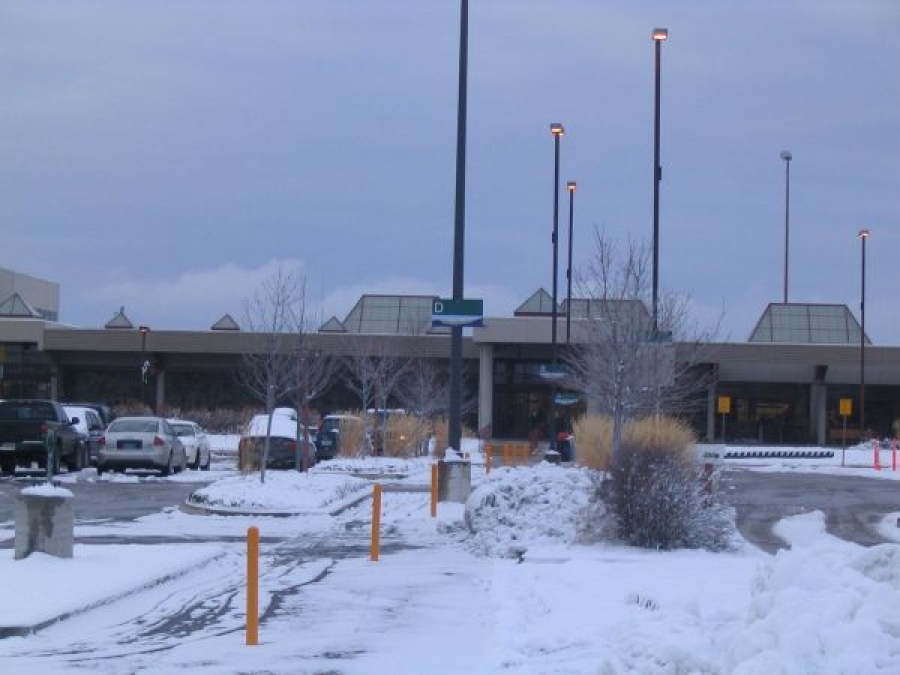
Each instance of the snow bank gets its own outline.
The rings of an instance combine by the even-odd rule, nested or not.
[[[564,468],[543,462],[532,467],[502,468],[494,470],[471,494],[466,504],[465,521],[473,536],[470,543],[473,551],[486,556],[513,557],[521,556],[529,545],[548,543],[573,544],[577,537],[579,515],[587,505],[592,489],[591,470]]]
[[[74,494],[69,490],[50,483],[41,483],[43,484],[26,487],[22,489],[20,494],[25,495],[51,497],[72,498]]]
[[[753,673],[896,673],[900,652],[900,617],[895,609],[900,605],[900,548],[894,543],[865,548],[827,536],[821,511],[781,521],[775,532],[792,543],[792,549],[780,552],[757,572],[752,600],[745,619],[732,627],[724,644],[724,664],[726,672],[744,675]]]
[[[260,475],[256,473],[226,478],[191,493],[189,503],[210,508],[263,513],[284,512],[296,513],[320,510],[371,488],[371,483],[365,480],[344,475],[311,474],[307,473],[267,471],[265,483],[260,482]]]

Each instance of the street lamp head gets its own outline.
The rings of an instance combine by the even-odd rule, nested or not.
[[[138,328],[139,332],[143,335],[146,335],[150,330],[149,326],[142,325]]]
[[[556,137],[564,136],[565,131],[563,125],[560,123],[551,123],[550,128],[551,134]]]
[[[789,163],[792,159],[792,154],[790,151],[786,150],[780,153],[780,155],[781,159]]]
[[[870,235],[870,230],[866,228],[864,228],[859,230],[858,235],[859,238],[864,240],[865,239]]]
[[[575,181],[571,181],[567,182],[567,189],[570,193],[574,193],[576,190],[577,185]]]
[[[661,42],[667,40],[668,34],[667,28],[654,28],[652,34],[652,39],[657,42]]]

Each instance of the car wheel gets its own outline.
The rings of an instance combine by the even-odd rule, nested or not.
[[[67,469],[70,473],[82,471],[86,464],[84,460],[84,445],[81,443],[77,443],[75,447],[71,459],[66,462]]]
[[[211,452],[208,452],[206,458],[206,462],[201,466],[201,470],[206,471],[210,470],[211,460]]]
[[[14,458],[0,460],[0,473],[11,474],[15,472],[16,463]]]
[[[201,453],[199,447],[196,451],[195,459],[191,467],[194,470],[198,470],[200,467],[200,462],[201,456],[200,458]]]
[[[172,461],[173,459],[172,454],[170,451],[168,458],[166,466],[160,471],[163,476],[167,476],[171,475],[173,466],[172,465]]]

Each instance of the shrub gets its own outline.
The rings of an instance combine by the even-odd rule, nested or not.
[[[597,415],[584,415],[573,422],[573,431],[576,443],[578,464],[596,470],[606,470],[611,453],[612,431],[612,417]]]
[[[731,522],[725,510],[715,504],[714,496],[706,493],[693,452],[693,437],[689,429],[680,421],[664,417],[651,417],[626,424],[618,455],[611,459],[608,474],[603,486],[604,501],[613,516],[615,536],[628,544],[652,549],[695,548],[722,549],[728,545],[732,529]]]
[[[388,416],[384,444],[384,456],[407,458],[417,456],[420,448],[429,431],[428,421],[414,415],[393,413]],[[380,427],[383,421],[379,419],[374,422]]]
[[[437,458],[442,459],[449,444],[449,421],[445,418],[441,417],[433,421],[433,431],[435,438],[434,454]],[[476,437],[475,432],[463,425],[461,432],[461,438],[472,438]]]

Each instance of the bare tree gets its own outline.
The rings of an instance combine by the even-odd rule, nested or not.
[[[279,268],[272,277],[264,281],[251,298],[244,303],[245,322],[248,328],[243,354],[243,366],[239,372],[240,381],[254,398],[264,404],[268,419],[261,466],[261,481],[265,482],[266,465],[268,460],[273,410],[278,401],[291,397],[298,390],[298,350],[302,345],[305,305],[305,281],[293,272]]]
[[[630,241],[622,256],[618,256],[611,242],[595,229],[593,255],[585,271],[578,280],[579,295],[586,300],[585,307],[587,318],[582,324],[579,338],[565,356],[571,386],[585,395],[590,409],[609,414],[613,419],[613,457],[618,454],[622,427],[626,420],[645,415],[671,414],[677,416],[688,413],[697,405],[698,393],[705,389],[708,378],[701,367],[703,348],[711,339],[713,332],[700,332],[690,319],[687,300],[664,294],[659,298],[657,328],[654,332],[652,317],[646,308],[650,282],[649,247]]]

